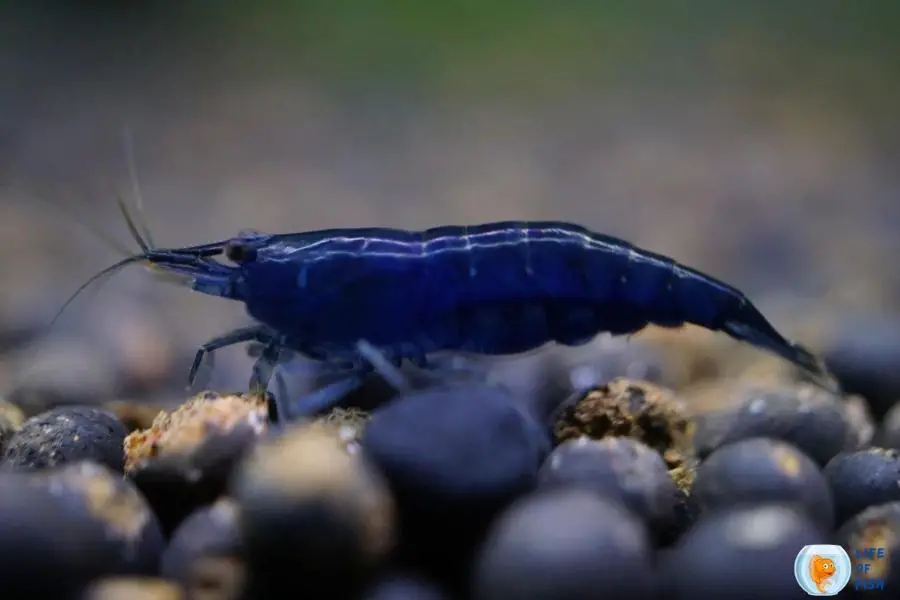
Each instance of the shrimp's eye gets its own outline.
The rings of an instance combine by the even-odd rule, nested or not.
[[[244,262],[249,262],[255,260],[256,256],[256,249],[246,243],[239,241],[233,241],[226,244],[224,248],[224,252],[225,256],[229,261],[237,263]]]

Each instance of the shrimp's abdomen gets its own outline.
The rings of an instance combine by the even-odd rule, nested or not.
[[[616,335],[637,332],[651,322],[666,326],[678,326],[694,315],[683,307],[684,294],[691,295],[673,261],[637,250],[627,242],[595,234],[583,228],[558,222],[526,223],[509,222],[467,227],[445,227],[424,232],[428,251],[425,256],[427,288],[423,306],[427,320],[423,329],[436,346],[485,354],[517,354],[551,342],[574,346],[587,342],[603,331]],[[721,302],[707,301],[711,314]]]

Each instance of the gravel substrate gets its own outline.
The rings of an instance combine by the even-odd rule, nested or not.
[[[897,452],[895,410],[879,425],[862,396],[838,397],[815,387],[776,361],[715,353],[683,332],[685,344],[673,332],[598,353],[592,367],[613,374],[636,361],[657,364],[656,372],[679,373],[666,383],[606,376],[581,393],[559,384],[537,398],[521,392],[515,368],[507,368],[497,384],[479,380],[419,388],[373,410],[344,407],[312,421],[274,428],[268,421],[266,399],[248,394],[203,392],[164,410],[127,402],[54,406],[27,419],[13,404],[3,406],[0,487],[0,581],[9,597],[38,598],[265,600],[282,598],[536,600],[623,598],[691,599],[704,597],[805,598],[808,594],[795,582],[794,559],[805,545],[842,543],[856,564],[846,595],[872,585],[896,590],[892,551],[900,536],[900,459]],[[549,357],[521,363],[549,374],[592,365],[590,356],[569,368]],[[865,567],[857,550],[883,548]],[[703,361],[705,368],[690,368],[691,361]]]

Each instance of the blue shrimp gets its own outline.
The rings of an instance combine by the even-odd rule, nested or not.
[[[266,386],[285,351],[323,362],[347,376],[297,401],[276,396],[274,409],[280,417],[321,412],[361,385],[365,375],[374,370],[400,390],[407,384],[398,367],[406,360],[423,369],[432,366],[428,356],[443,350],[488,355],[510,355],[530,351],[552,341],[569,347],[587,343],[602,331],[617,335],[633,334],[650,324],[673,328],[689,323],[720,332],[786,359],[835,391],[837,386],[815,354],[783,337],[741,291],[698,271],[619,239],[561,222],[502,222],[473,226],[442,226],[418,232],[383,228],[334,229],[290,234],[244,233],[233,239],[177,249],[154,249],[144,245],[142,254],[130,261],[144,261],[184,282],[195,291],[242,302],[257,325],[236,329],[201,345],[189,375],[192,382],[205,358],[222,347],[255,341],[263,344],[251,384]],[[231,264],[213,259],[221,255]]]
[[[743,293],[729,285],[664,256],[643,250],[625,241],[563,222],[500,222],[474,226],[441,226],[418,232],[384,228],[333,229],[289,234],[245,233],[228,240],[174,249],[158,249],[144,242],[126,213],[125,217],[143,252],[104,270],[98,277],[130,263],[143,262],[201,293],[242,302],[257,325],[235,329],[200,346],[188,377],[192,384],[200,367],[216,350],[239,343],[258,342],[263,348],[254,366],[250,385],[267,388],[277,366],[293,353],[324,363],[342,377],[307,396],[290,401],[284,393],[275,394],[273,409],[280,419],[323,412],[361,385],[367,375],[374,370],[400,391],[408,386],[399,369],[404,360],[424,369],[435,367],[429,356],[444,350],[494,356],[524,353],[551,342],[569,346],[583,345],[603,331],[617,336],[635,333],[649,324],[673,328],[688,323],[723,333],[788,360],[829,390],[840,391],[816,355],[783,337]]]

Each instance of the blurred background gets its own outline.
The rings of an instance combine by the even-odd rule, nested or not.
[[[576,222],[671,256],[741,287],[787,332],[812,318],[847,311],[892,315],[900,297],[900,272],[894,267],[900,243],[900,2],[885,1],[603,2],[328,0],[235,2],[111,1],[6,2],[0,10],[0,336],[0,394],[27,378],[64,394],[137,396],[183,389],[184,375],[196,345],[244,321],[242,307],[160,283],[138,269],[120,275],[67,308],[52,338],[37,334],[72,291],[89,276],[121,256],[90,227],[134,247],[115,204],[116,195],[133,201],[139,187],[146,219],[158,245],[184,245],[224,238],[244,228],[277,231],[376,225],[412,228],[507,219],[552,219]],[[220,353],[214,386],[246,386],[245,351]],[[128,171],[132,152],[140,185]]]

